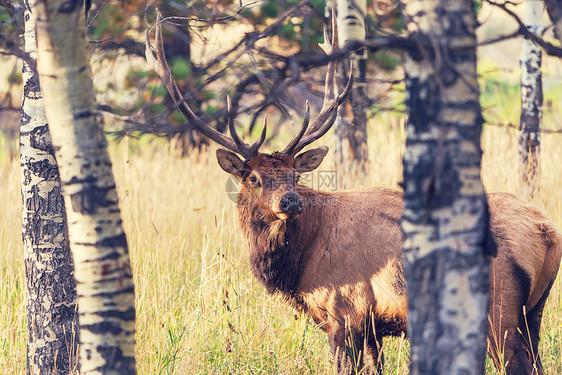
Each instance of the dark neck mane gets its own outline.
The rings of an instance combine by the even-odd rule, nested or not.
[[[241,191],[238,202],[238,216],[239,222],[249,246],[251,269],[256,277],[267,289],[269,293],[280,292],[291,299],[296,297],[304,255],[303,251],[309,236],[305,236],[301,228],[308,206],[299,218],[287,221],[267,219],[264,215],[265,208],[261,207],[251,193],[247,191]]]

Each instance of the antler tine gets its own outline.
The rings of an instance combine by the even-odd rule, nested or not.
[[[294,149],[291,155],[296,155],[301,150],[308,145],[326,134],[334,124],[337,116],[337,109],[342,102],[346,99],[350,92],[353,82],[353,67],[350,65],[350,73],[347,84],[343,92],[327,106],[322,110],[314,122],[314,123],[309,129],[310,131],[305,134]]]
[[[252,145],[249,149],[250,153],[253,155],[257,153],[257,152],[264,142],[266,138],[267,128],[267,114],[264,114],[264,123],[263,127],[262,132],[259,139],[254,143]]]
[[[339,47],[338,29],[336,19],[336,15],[334,9],[331,10],[332,36],[332,40],[330,44],[329,39],[328,33],[326,28],[324,28],[324,42],[319,45],[324,51],[328,56],[335,52]],[[328,64],[327,72],[325,80],[325,86],[324,99],[322,108],[326,107],[330,99],[334,96],[335,86],[335,73],[336,63],[334,60],[330,60]],[[314,131],[313,126],[309,131]]]
[[[159,14],[158,12],[155,29],[155,38],[157,57],[156,59],[153,54],[149,36],[149,29],[146,30],[145,35],[145,56],[147,61],[151,67],[160,77],[165,86],[172,97],[176,102],[175,91],[173,84],[173,79],[171,70],[167,63],[162,45],[161,20],[160,12]]]
[[[231,106],[231,102],[230,97],[231,96],[227,95],[227,108],[228,126],[231,137],[236,145],[238,152],[242,154],[246,157],[249,146],[241,139],[236,131],[234,124],[234,121],[232,121],[230,116]]]
[[[331,111],[330,116],[324,126],[312,134],[303,137],[295,149],[294,154],[298,153],[305,147],[324,135],[328,132],[335,122],[337,115],[337,110]]]
[[[325,85],[324,100],[323,107],[311,126],[303,134],[299,134],[298,142],[289,150],[289,147],[286,148],[288,154],[295,155],[306,146],[322,136],[332,127],[337,116],[337,108],[346,98],[350,93],[353,81],[353,66],[350,64],[350,75],[344,91],[334,99],[329,99],[334,96],[335,86],[335,61],[330,59],[326,76]],[[329,56],[338,49],[338,34],[337,25],[335,17],[335,12],[332,11],[332,28],[333,32],[331,44],[328,43],[327,29],[324,29],[325,42],[319,45]]]
[[[186,119],[191,120],[199,132],[220,145],[248,159],[257,151],[257,148],[251,152],[249,147],[239,138],[235,131],[231,127],[230,131],[234,141],[211,127],[196,115],[186,102],[177,84],[173,79],[173,74],[167,63],[162,42],[161,19],[160,13],[158,13],[155,28],[155,39],[156,59],[154,56],[150,42],[149,35],[149,30],[146,31],[146,49],[145,53],[147,61],[155,72],[159,75],[172,98]],[[241,147],[238,146],[240,141]]]
[[[307,130],[310,118],[310,109],[309,102],[310,101],[306,100],[306,109],[305,116],[303,120],[303,123],[299,132],[289,143],[286,147],[282,152],[282,153],[290,155],[294,155],[293,150],[297,145]]]
[[[334,47],[338,49],[338,31],[336,19],[336,13],[333,7],[330,10],[330,19],[332,27],[332,42],[329,42],[329,38],[328,31],[326,27],[323,28],[324,39],[324,43],[319,43],[319,45],[324,51],[328,55],[334,51]]]
[[[238,150],[237,152],[244,156],[247,159],[255,155],[264,142],[266,137],[267,129],[267,116],[265,113],[264,118],[264,123],[263,127],[262,132],[259,139],[250,146],[243,141],[236,131],[234,124],[229,115],[228,119],[228,123],[229,131],[233,140],[236,145]],[[227,110],[230,114],[231,106],[231,101],[229,96],[227,94]]]

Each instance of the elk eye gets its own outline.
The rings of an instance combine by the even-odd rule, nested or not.
[[[296,179],[297,184],[300,180],[300,175],[297,175],[296,178]]]
[[[256,185],[258,184],[258,180],[257,177],[254,176],[250,176],[249,180],[252,185]]]

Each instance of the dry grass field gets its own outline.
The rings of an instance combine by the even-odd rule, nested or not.
[[[146,137],[138,141],[124,141],[110,146],[132,260],[137,298],[137,361],[139,374],[248,374],[252,373],[281,374],[330,373],[332,366],[326,335],[305,316],[298,316],[277,296],[269,296],[251,274],[247,255],[235,219],[235,206],[225,192],[227,176],[216,164],[213,150],[196,153],[185,159],[172,158],[164,141]],[[25,370],[26,331],[25,299],[20,222],[19,164],[17,159],[11,160],[7,152],[1,151],[0,156],[0,297],[0,367],[5,374],[22,374]],[[370,123],[371,177],[374,185],[396,187],[401,177],[400,161],[403,144],[403,119],[382,113]],[[519,194],[517,167],[517,140],[515,131],[486,126],[482,138],[484,151],[483,178],[488,191],[506,191]],[[560,227],[562,219],[562,147],[562,135],[543,136],[541,191],[534,202]],[[543,320],[541,350],[547,374],[562,374],[562,285],[559,277],[548,301]],[[387,374],[407,374],[408,342],[399,338],[385,340],[386,370]],[[545,116],[545,122],[561,115],[551,110]],[[327,159],[320,169],[331,170],[332,161]],[[325,143],[333,146],[334,139],[328,135]],[[489,373],[496,373],[489,364]],[[2,138],[5,147],[8,140]]]

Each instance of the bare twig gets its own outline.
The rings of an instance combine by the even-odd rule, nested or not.
[[[562,48],[556,46],[546,41],[542,38],[533,33],[527,28],[525,24],[512,10],[507,7],[507,5],[512,5],[515,3],[508,1],[501,3],[497,3],[491,0],[486,0],[489,4],[499,8],[512,17],[516,21],[519,26],[518,32],[527,38],[531,40],[541,47],[549,55],[553,56],[562,57]]]
[[[203,65],[193,67],[193,72],[210,72],[208,76],[203,78],[202,82],[197,79],[190,79],[188,84],[196,82],[195,86],[183,91],[181,101],[188,99],[192,103],[198,102],[196,93],[205,91],[212,83],[222,78],[227,71],[232,76],[238,76],[239,83],[231,90],[232,104],[230,113],[221,107],[213,115],[217,130],[224,131],[229,119],[233,121],[240,113],[257,113],[250,122],[255,122],[261,112],[270,107],[278,108],[283,115],[288,116],[287,108],[293,107],[298,113],[302,112],[302,102],[294,101],[288,90],[299,81],[301,72],[327,65],[330,61],[340,59],[354,50],[366,47],[373,51],[390,48],[405,49],[415,49],[414,44],[407,39],[397,36],[390,36],[362,42],[348,43],[345,47],[329,56],[303,57],[298,52],[291,55],[284,55],[267,47],[262,42],[258,47],[258,42],[277,34],[280,27],[289,19],[302,13],[304,7],[310,7],[311,0],[302,0],[295,6],[287,10],[262,30],[255,29],[245,35],[232,47]],[[169,135],[181,132],[190,131],[191,127],[184,125],[164,126],[165,118],[179,106],[174,104],[157,119],[141,119],[139,114],[146,116],[142,111],[133,116],[134,121],[129,121],[125,130],[129,132],[134,131],[158,130],[163,136],[166,131],[170,131]],[[249,76],[246,59],[241,59],[246,55],[255,57],[259,64],[259,68],[250,70]],[[255,99],[242,101],[242,97]],[[197,115],[202,117],[200,108]],[[262,87],[271,88],[264,91]],[[262,60],[267,62],[264,67]],[[210,116],[206,119],[213,121]],[[253,61],[254,66],[258,63]]]
[[[261,1],[253,1],[253,2],[243,5],[240,2],[240,7],[236,12],[231,15],[222,17],[212,18],[207,19],[194,17],[185,17],[173,16],[162,18],[159,22],[169,22],[177,26],[182,26],[185,24],[179,23],[173,23],[170,21],[193,21],[207,23],[219,23],[227,21],[232,19],[236,16],[240,14],[243,10],[252,6],[260,2]]]
[[[86,29],[89,29],[92,24],[97,18],[101,12],[104,8],[108,1],[109,0],[104,0],[104,1],[100,7],[97,11],[96,13],[89,22],[86,27]]]
[[[478,46],[483,46],[493,44],[507,40],[520,36],[521,34],[519,30],[517,30],[509,34],[503,35],[483,41],[478,43]]]
[[[120,36],[129,26],[129,24],[126,24],[120,32],[108,38],[100,40],[90,40],[89,43],[101,43],[112,40]]]
[[[0,55],[9,56],[14,56],[19,58],[26,62],[33,71],[36,71],[36,61],[26,52],[19,48],[17,44],[12,39],[7,36],[0,34]]]

